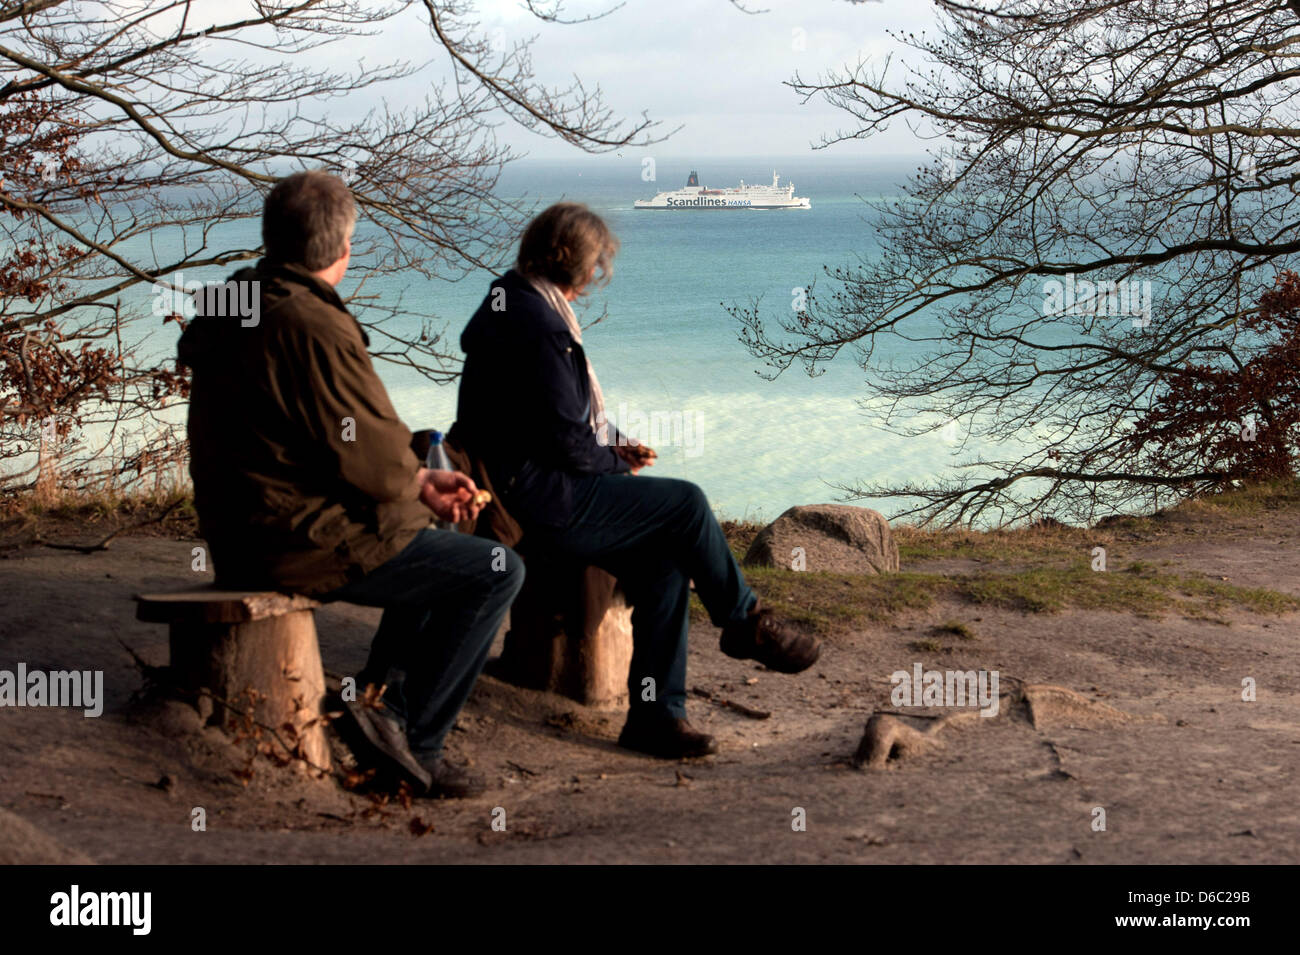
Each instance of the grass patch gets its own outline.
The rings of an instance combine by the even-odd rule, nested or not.
[[[1093,572],[1089,564],[1081,561],[1065,568],[1038,568],[1012,573],[994,573],[953,577],[956,593],[975,604],[1034,613],[1050,613],[1068,609],[1099,609],[1129,612],[1139,616],[1157,616],[1172,612],[1191,619],[1213,619],[1234,608],[1268,615],[1300,610],[1300,600],[1282,593],[1256,588],[1246,588],[1196,575],[1166,573],[1138,560],[1117,572]]]
[[[0,546],[17,546],[39,539],[48,540],[73,541],[102,536],[119,528],[125,533],[173,537],[196,537],[198,533],[192,494],[186,493],[179,503],[175,492],[169,494],[69,494],[46,500],[35,498],[9,499],[0,510]]]
[[[938,640],[930,639],[923,639],[910,642],[907,647],[914,652],[942,652],[946,649]]]
[[[906,611],[928,609],[946,588],[946,579],[939,575],[904,572],[885,576],[841,574],[828,572],[801,572],[769,568],[752,568],[745,571],[749,582],[765,601],[781,611],[812,625],[813,629],[823,632],[857,626],[865,622],[881,622],[889,620]]]
[[[798,625],[821,634],[855,628],[865,623],[887,621],[907,610],[928,608],[948,587],[947,578],[934,574],[902,573],[880,576],[793,571],[775,568],[745,568],[746,579],[764,602]],[[707,615],[696,597],[692,595],[692,619],[697,622],[707,621]]]
[[[1239,586],[1199,576],[1167,573],[1139,561],[1112,572],[1094,572],[1085,560],[1072,565],[954,575],[908,572],[879,576],[791,571],[767,568],[747,568],[746,577],[765,602],[803,628],[824,635],[893,620],[906,611],[925,611],[941,598],[960,600],[974,606],[997,608],[1026,613],[1054,613],[1069,609],[1109,610],[1150,617],[1173,613],[1187,618],[1220,620],[1230,609],[1272,615],[1300,610],[1300,599],[1274,591]],[[950,619],[934,630],[968,640],[978,638],[970,624]],[[708,620],[701,605],[693,598],[691,611],[696,622]]]
[[[187,499],[176,510],[193,509],[192,491],[187,488],[179,492],[171,487],[146,492],[113,490],[97,491],[72,491],[64,490],[48,494],[11,495],[0,498],[0,518],[30,517],[37,518],[45,517],[100,520],[110,518],[131,518],[167,507],[181,494]]]
[[[1011,564],[1015,563],[1072,560],[1089,553],[1094,546],[1112,544],[1113,535],[1090,529],[1052,526],[982,531],[967,529],[924,529],[911,525],[897,525],[892,528],[902,564],[947,559],[959,559],[983,562]]]
[[[1173,613],[1191,619],[1221,619],[1231,609],[1270,616],[1300,610],[1300,600],[1277,591],[1243,587],[1197,574],[1179,573],[1174,561],[1122,560],[1123,543],[1168,533],[1173,515],[1184,510],[1193,518],[1207,514],[1249,514],[1271,509],[1300,506],[1300,481],[1282,481],[1246,487],[1185,503],[1171,511],[1155,515],[1112,518],[1089,530],[1050,523],[1033,527],[984,531],[964,529],[929,530],[903,524],[892,527],[904,568],[925,561],[957,559],[988,565],[969,573],[946,574],[908,570],[883,576],[791,571],[783,568],[745,568],[746,577],[765,602],[809,630],[825,634],[892,620],[908,611],[926,611],[939,599],[955,599],[976,607],[1000,608],[1025,613],[1054,613],[1069,609],[1113,610],[1148,617]],[[743,557],[763,524],[727,520],[721,524],[738,559]],[[933,630],[936,637],[950,634],[960,639],[978,639],[970,624],[949,619]],[[1106,546],[1110,571],[1092,571],[1092,549]],[[706,619],[697,601],[692,606],[697,620]]]
[[[738,562],[743,559],[757,534],[764,528],[764,524],[755,522],[732,520],[720,520],[720,526]]]
[[[944,633],[953,635],[963,640],[975,640],[979,638],[971,626],[961,621],[953,620],[947,620],[936,627],[935,631],[939,633]]]
[[[1052,524],[1004,529],[978,530],[963,528],[927,529],[905,524],[892,525],[902,564],[949,559],[958,559],[1009,565],[1032,563],[1072,564],[1098,546],[1108,547],[1124,539],[1146,538],[1169,531],[1171,522],[1221,515],[1225,517],[1257,515],[1279,510],[1300,508],[1300,480],[1281,480],[1250,485],[1186,501],[1168,510],[1150,515],[1125,515],[1106,518],[1090,528]]]
[[[1280,479],[1275,481],[1252,484],[1222,492],[1185,501],[1171,510],[1175,513],[1251,515],[1279,509],[1300,507],[1300,479]]]

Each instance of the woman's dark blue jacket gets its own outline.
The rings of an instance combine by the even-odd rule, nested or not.
[[[459,341],[466,356],[459,392],[455,439],[484,462],[497,492],[503,495],[506,508],[518,521],[563,526],[573,511],[573,485],[576,475],[625,473],[629,466],[609,447],[600,444],[589,423],[591,392],[584,351],[571,335],[564,320],[523,277],[513,269],[492,283],[487,295],[467,325]],[[611,442],[618,438],[612,425],[608,430]]]

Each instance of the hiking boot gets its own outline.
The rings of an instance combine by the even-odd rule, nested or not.
[[[411,752],[404,729],[398,721],[379,708],[363,700],[343,701],[344,711],[356,732],[349,735],[354,738],[346,740],[361,762],[373,762],[396,773],[398,777],[409,782],[417,794],[426,791],[432,782],[430,776]]]
[[[484,778],[449,762],[441,756],[426,759],[421,763],[431,779],[426,795],[431,798],[469,798],[483,794],[487,789],[487,784]]]
[[[685,718],[668,717],[655,720],[633,720],[630,716],[619,737],[618,744],[622,747],[660,758],[673,759],[699,757],[716,753],[718,746],[713,736],[695,730]]]
[[[720,649],[724,654],[737,659],[754,659],[773,670],[784,673],[799,673],[814,664],[820,655],[821,643],[816,638],[798,632],[771,610],[756,605],[743,620],[730,623],[723,627],[720,639]]]

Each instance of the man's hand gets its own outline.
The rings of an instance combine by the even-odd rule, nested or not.
[[[471,478],[461,472],[421,468],[416,476],[420,482],[420,499],[439,519],[452,523],[458,523],[476,518],[484,505],[475,502],[478,490]]]
[[[614,449],[617,455],[629,464],[631,473],[635,476],[643,467],[652,466],[657,454],[652,448],[641,444],[634,439],[628,439],[628,443],[614,445]]]

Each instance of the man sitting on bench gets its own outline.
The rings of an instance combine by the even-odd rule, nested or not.
[[[266,199],[263,222],[265,258],[233,275],[226,300],[253,303],[252,315],[212,306],[212,295],[181,337],[178,358],[193,371],[188,424],[196,511],[222,588],[282,590],[385,609],[358,686],[387,684],[390,669],[401,669],[406,676],[384,696],[384,710],[356,704],[347,709],[377,756],[423,794],[462,797],[484,791],[484,782],[442,759],[442,743],[486,661],[495,633],[523,582],[523,564],[513,552],[485,539],[430,528],[432,516],[454,522],[477,516],[476,486],[462,473],[424,469],[410,448],[412,434],[398,418],[367,353],[368,337],[334,290],[348,267],[356,215],[352,195],[342,180],[321,171],[295,173],[276,184]]]

